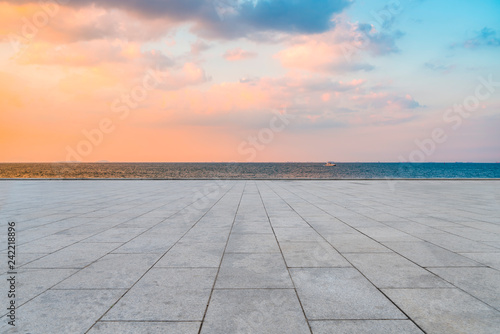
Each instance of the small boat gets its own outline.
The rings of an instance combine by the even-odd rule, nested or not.
[[[331,162],[327,162],[324,166],[333,167],[331,166],[336,166],[336,164]]]

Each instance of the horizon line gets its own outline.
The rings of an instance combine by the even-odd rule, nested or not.
[[[38,164],[93,164],[100,163],[98,164],[127,163],[133,164],[150,163],[156,163],[160,164],[165,163],[181,163],[190,164],[188,163],[197,164],[209,163],[232,164],[238,164],[279,163],[283,164],[288,163],[323,163],[327,162],[340,163],[412,163],[494,163],[500,163],[500,161],[425,161],[421,162],[403,161],[336,161],[332,160],[318,161],[260,161],[256,162],[240,161],[108,161],[102,160],[104,161],[12,161],[0,162],[0,164],[9,164],[22,163],[31,164],[29,163]]]

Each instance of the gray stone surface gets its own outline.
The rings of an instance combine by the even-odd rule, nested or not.
[[[24,266],[26,268],[73,268],[80,269],[85,267],[120,246],[120,243],[84,243],[80,242],[57,251],[53,253],[31,262]]]
[[[159,258],[160,254],[108,254],[57,285],[53,289],[123,289],[130,288],[154,263]]]
[[[311,321],[310,323],[313,334],[404,334],[420,334],[424,333],[410,320],[328,320],[324,321]]]
[[[446,281],[399,255],[394,253],[353,253],[344,255],[350,262],[378,288],[412,288],[416,287],[423,288],[451,287]]]
[[[469,293],[489,305],[500,311],[500,271],[494,269],[482,267],[461,267],[459,268],[430,268],[431,271],[457,287]]]
[[[308,319],[406,319],[406,316],[397,309],[390,301],[356,270],[352,268],[292,268],[291,274],[301,301]]]
[[[489,266],[495,269],[500,270],[500,254],[495,252],[496,253],[477,253],[473,252],[475,253],[460,253],[460,255],[464,256],[482,264],[486,266]]]
[[[17,281],[16,288],[19,292],[16,299],[17,304],[21,305],[40,294],[46,291],[73,274],[78,270],[75,269],[21,269],[16,276]],[[2,305],[7,305],[8,302],[7,293],[3,293],[1,296]],[[5,282],[11,275],[3,274],[5,275],[0,275],[0,282]],[[6,313],[2,308],[2,314]]]
[[[208,227],[210,228],[195,228],[189,231],[186,235],[182,237],[182,242],[197,243],[208,243],[206,242],[215,243],[226,243],[230,230],[227,228],[214,228]]]
[[[220,264],[226,243],[199,243],[179,242],[167,252],[165,256],[155,265],[158,267],[214,267],[218,268]]]
[[[436,333],[472,333],[493,334],[498,333],[498,328],[500,328],[500,315],[498,311],[479,301],[473,297],[457,289],[388,289],[383,291],[412,319],[427,333],[431,334]]]
[[[223,259],[215,288],[291,288],[292,284],[284,261],[280,253],[226,253]]]
[[[129,241],[118,248],[113,252],[118,253],[164,253],[170,249],[179,239],[180,235],[176,234],[172,235],[163,235],[150,232],[152,233],[143,234]]]
[[[118,334],[116,333],[125,334],[198,334],[201,322],[97,322],[88,333],[91,334]]]
[[[136,227],[137,228],[127,227],[115,227],[117,228],[112,228],[100,233],[93,236],[85,240],[87,242],[126,242],[130,240],[145,231],[147,229],[144,227],[140,228]]]
[[[456,267],[465,266],[480,266],[482,265],[470,259],[430,243],[422,241],[420,242],[401,242],[384,242],[385,245],[394,251],[423,267],[427,267],[458,266]]]
[[[275,236],[272,234],[250,234],[246,233],[244,234],[232,234],[229,239],[226,250],[226,252],[231,253],[279,253],[280,251]]]
[[[284,242],[280,244],[286,263],[288,267],[350,267],[350,265],[331,245],[324,241],[320,242]]]
[[[209,268],[154,268],[147,273],[137,284],[133,286],[123,298],[104,316],[103,320],[116,320],[155,321],[201,321],[211,292],[217,269]]]
[[[15,331],[7,324],[5,317],[1,319],[0,332],[5,333],[84,333],[118,300],[125,290],[55,290],[46,292],[34,299],[17,310],[17,322]]]
[[[274,228],[274,231],[278,240],[280,243],[291,242],[316,242],[323,241],[323,237],[312,228],[308,227],[309,228]]]
[[[380,242],[387,241],[419,241],[419,239],[408,234],[391,227],[384,226],[382,227],[363,227],[357,228],[360,232],[375,240]]]
[[[377,252],[391,252],[388,248],[372,239],[360,233],[353,234],[351,233],[349,234],[328,234],[324,235],[327,241],[341,253],[361,252],[365,253],[370,252],[370,253]]]
[[[212,297],[202,329],[201,333],[206,334],[235,333],[266,333],[271,334],[278,333],[297,334],[308,333],[309,329],[305,318],[295,292],[293,289],[238,289],[234,290],[215,290]]]
[[[242,223],[235,223],[231,232],[233,234],[273,234],[273,230],[268,222],[264,220],[265,221],[253,221]]]
[[[422,239],[436,245],[444,248],[453,252],[493,252],[495,251],[500,252],[500,249],[496,249],[496,248],[483,243],[467,239],[462,237],[447,233],[434,233],[430,234],[424,233],[426,234],[418,234],[417,236]]]
[[[0,182],[0,229],[6,230],[8,220],[17,222],[16,274],[17,332],[6,326],[6,317],[0,318],[0,333],[197,333],[201,327],[203,333],[310,333],[346,333],[420,333],[420,328],[427,333],[497,333],[500,326],[500,278],[500,181],[306,181],[200,180],[178,181],[51,181],[17,180]],[[6,246],[0,250],[5,263],[0,268],[1,305],[7,305]],[[0,233],[0,244],[6,245],[6,233]]]

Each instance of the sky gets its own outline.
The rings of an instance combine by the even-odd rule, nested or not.
[[[429,162],[454,161],[499,162],[500,155],[500,1],[430,0],[118,0],[56,0],[45,2],[26,0],[0,1],[0,162],[108,161],[113,162],[308,162],[313,161],[362,162],[391,161]]]

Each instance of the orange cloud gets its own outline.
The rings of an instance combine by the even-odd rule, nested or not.
[[[262,85],[254,86],[236,83],[213,84],[208,90],[196,90],[188,88],[172,92],[168,92],[163,95],[165,101],[163,106],[165,110],[169,110],[175,113],[180,113],[184,116],[188,113],[195,115],[205,115],[226,114],[234,112],[240,112],[252,110],[257,110],[265,108],[271,108],[273,99],[272,92],[266,89]]]
[[[151,18],[146,23],[144,17],[116,10],[112,11],[93,6],[77,8],[62,7],[46,26],[41,27],[25,49],[15,60],[3,61],[2,66],[7,73],[0,73],[0,161],[60,161],[66,158],[68,145],[73,147],[86,138],[84,134],[98,127],[103,118],[110,119],[115,129],[93,148],[91,153],[81,157],[85,161],[108,160],[162,161],[242,160],[237,151],[238,144],[248,136],[268,125],[273,111],[285,109],[296,117],[287,137],[294,149],[300,146],[299,134],[307,130],[339,129],[346,125],[362,126],[371,122],[382,122],[404,116],[387,110],[382,113],[377,110],[352,110],[367,93],[366,83],[364,79],[332,81],[331,71],[342,67],[343,56],[336,43],[342,41],[339,33],[328,33],[294,38],[286,49],[276,55],[283,65],[294,69],[282,77],[253,77],[235,82],[211,82],[210,73],[206,73],[199,55],[208,45],[200,42],[193,44],[192,51],[173,58],[167,57],[164,50],[151,50],[144,42],[162,35],[169,27],[169,21]],[[37,4],[17,7],[0,3],[0,18],[6,19],[1,32],[22,34],[21,18],[31,19],[40,9]],[[113,111],[113,106],[122,108],[133,92],[140,92],[145,73],[150,69],[157,71],[162,83],[147,91],[147,96],[130,107],[126,117]],[[256,57],[256,53],[237,48],[228,51],[224,56],[229,62]],[[281,146],[282,152],[271,146],[258,159],[269,160],[285,158],[287,147]],[[374,100],[391,99],[393,107],[409,99],[397,100],[398,95],[387,95]],[[378,112],[382,116],[377,120],[370,116]],[[157,44],[159,49],[166,47],[163,42]],[[150,143],[162,143],[161,149]],[[350,99],[355,94],[360,100]]]
[[[94,5],[90,5],[82,7],[71,7],[57,4],[57,2],[50,2],[30,3],[22,5],[17,5],[0,2],[0,19],[1,23],[0,34],[6,37],[8,41],[26,43],[34,40],[55,43],[67,43],[100,39],[126,38],[131,41],[145,41],[162,37],[175,23],[169,18],[147,18],[123,11],[100,8]]]

